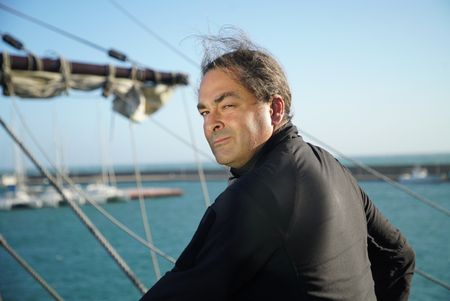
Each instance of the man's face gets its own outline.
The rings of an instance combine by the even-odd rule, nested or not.
[[[212,69],[205,74],[200,85],[198,108],[200,113],[204,119],[203,127],[205,136],[218,163],[235,168],[241,167],[246,164],[271,136],[273,132],[273,128],[271,118],[271,108],[269,103],[260,101],[244,87],[236,81],[227,73],[220,69]]]

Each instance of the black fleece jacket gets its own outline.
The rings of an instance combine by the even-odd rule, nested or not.
[[[414,268],[414,252],[399,231],[384,218],[345,167],[323,149],[304,142],[293,125],[289,122],[269,140],[258,154],[243,168],[238,170],[232,169],[232,180],[227,188],[206,211],[194,236],[177,261],[175,267],[163,276],[140,300],[355,300],[407,300]]]

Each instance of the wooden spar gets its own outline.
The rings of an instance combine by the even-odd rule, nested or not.
[[[136,80],[147,82],[147,81],[169,85],[188,85],[188,75],[181,73],[160,72],[146,68],[144,69],[136,68]],[[71,74],[80,74],[106,76],[109,76],[109,65],[99,65],[77,62],[65,61],[70,64]],[[38,58],[34,56],[20,56],[10,55],[11,69],[14,70],[39,70],[37,62]],[[40,58],[42,67],[41,71],[55,72],[60,73],[61,71],[61,59]],[[115,77],[120,78],[132,78],[133,68],[123,68],[115,66]],[[3,70],[3,56],[0,56],[0,61]]]

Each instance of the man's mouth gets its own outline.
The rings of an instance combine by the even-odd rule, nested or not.
[[[219,146],[226,143],[230,138],[229,136],[225,137],[221,137],[214,140],[213,143],[214,146]]]

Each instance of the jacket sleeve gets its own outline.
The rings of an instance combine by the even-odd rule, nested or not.
[[[241,195],[228,195],[217,200],[206,212],[197,230],[189,244],[179,257],[174,268],[166,274],[142,297],[141,301],[161,300],[229,300],[238,291],[240,286],[253,276],[268,258],[273,251],[273,244],[267,243],[272,232],[261,211],[252,209],[249,204],[254,203],[247,200]]]
[[[378,300],[397,301],[404,301],[408,300],[409,292],[414,271],[415,263],[415,255],[413,250],[399,230],[394,227],[379,211],[374,205],[366,194],[361,189],[367,221],[368,237],[368,253],[371,264],[372,273],[375,284],[375,292]]]

